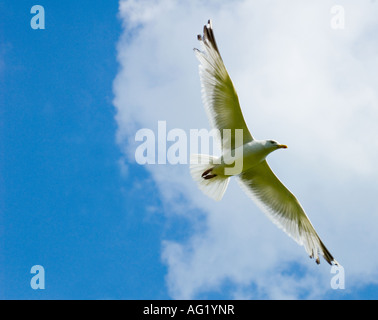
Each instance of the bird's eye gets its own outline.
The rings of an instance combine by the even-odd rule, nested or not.
[[[275,144],[275,141],[271,140],[270,142],[271,144]]]

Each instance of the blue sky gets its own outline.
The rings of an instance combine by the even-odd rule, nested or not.
[[[344,261],[354,276],[345,292],[326,290],[312,294],[311,286],[315,281],[328,285],[330,276],[324,260],[320,272],[290,238],[277,250],[271,248],[272,266],[279,266],[280,252],[293,258],[284,257],[285,268],[277,270],[279,277],[273,278],[262,268],[251,266],[251,261],[238,260],[231,266],[229,252],[235,251],[234,242],[224,250],[213,249],[225,244],[219,236],[226,226],[244,233],[239,224],[247,224],[239,214],[232,223],[222,213],[218,219],[209,203],[196,192],[184,193],[195,189],[185,166],[145,167],[137,165],[132,158],[134,145],[127,142],[134,134],[134,128],[154,127],[158,120],[167,120],[170,127],[189,128],[198,117],[191,114],[202,112],[196,63],[192,52],[196,36],[210,15],[218,22],[225,59],[229,61],[237,44],[226,46],[227,23],[233,21],[227,14],[227,5],[203,4],[201,15],[195,16],[195,5],[179,6],[171,1],[158,1],[155,7],[147,1],[128,1],[119,17],[118,1],[67,1],[42,2],[24,1],[0,2],[0,89],[0,299],[99,299],[244,298],[274,298],[278,297],[348,299],[374,299],[378,297],[378,287],[375,278],[378,262],[375,258],[363,271],[353,265],[347,255],[348,245],[336,241],[353,226],[354,220],[348,220],[338,228],[334,237],[320,219],[313,218]],[[46,273],[46,290],[33,290],[30,286],[30,268],[35,265],[43,265]],[[30,8],[36,4],[44,5],[46,30],[33,30],[30,26]],[[178,109],[177,101],[189,91],[193,108],[186,119],[180,119],[175,112],[169,112],[171,103]],[[313,186],[291,180],[309,207],[317,208],[306,191],[319,183],[315,178]],[[163,21],[171,21],[186,30],[180,35],[173,30],[170,36],[177,41],[167,51],[169,25]],[[286,241],[286,236],[273,226],[267,232],[265,242],[274,233],[273,241]],[[255,220],[251,232],[270,227],[270,222],[261,213],[261,220]],[[355,172],[360,178],[355,185],[366,186],[370,172]],[[230,64],[237,83],[245,79],[241,69]],[[274,105],[275,101],[264,97],[262,92],[251,100]],[[288,289],[290,281],[301,282],[295,294]],[[276,296],[274,289],[279,280],[286,284]],[[185,183],[177,182],[179,170],[185,170]],[[214,254],[213,261],[200,263],[201,257]],[[189,13],[182,22],[173,19],[179,13]],[[348,171],[348,162],[335,176],[340,177]],[[240,85],[241,97],[248,101],[246,88]],[[337,200],[325,202],[324,207],[337,207]],[[196,127],[207,127],[204,114]],[[375,159],[368,154],[361,161],[368,164]],[[178,92],[167,102],[165,92]],[[340,82],[334,87],[347,89],[349,84]],[[282,137],[289,140],[299,135],[294,132]],[[263,83],[275,89],[275,83],[264,79]],[[331,216],[330,226],[337,225],[337,217]],[[366,78],[366,87],[374,83],[374,78]],[[227,208],[234,197],[230,196],[225,198]],[[364,117],[357,123],[369,127]],[[347,176],[345,182],[356,181],[354,176]],[[354,36],[353,44],[357,38],[364,43],[367,38]],[[231,192],[236,197],[237,186],[231,186]],[[248,273],[247,269],[255,270],[258,277]],[[360,247],[349,246],[354,254]],[[240,9],[234,13],[245,18]],[[235,237],[232,230],[224,236]],[[309,279],[316,272],[323,275]],[[222,204],[213,206],[222,211]],[[193,83],[192,90],[184,86]],[[365,234],[363,224],[359,234]],[[239,251],[246,257],[249,251]],[[152,100],[158,105],[151,109]],[[329,163],[340,156],[341,150]],[[340,195],[351,191],[342,189]],[[147,87],[149,94],[142,94]],[[264,37],[255,35],[258,41]],[[264,120],[264,113],[258,114]],[[297,263],[303,259],[306,264]]]
[[[33,30],[30,26],[30,8],[36,3],[32,1],[8,1],[0,6],[5,15],[1,22],[1,42],[3,65],[1,80],[1,206],[0,299],[76,298],[84,299],[111,298],[122,299],[167,298],[164,282],[164,267],[160,262],[160,227],[163,222],[159,217],[146,217],[144,206],[160,204],[152,186],[144,190],[150,194],[137,195],[131,185],[146,173],[138,165],[131,170],[127,181],[122,178],[119,168],[120,151],[115,142],[116,127],[112,102],[112,82],[117,70],[116,45],[120,32],[120,22],[117,18],[118,4],[114,1],[56,1],[45,3],[46,30]],[[46,289],[40,292],[30,289],[31,267],[37,264],[44,266],[46,274]]]

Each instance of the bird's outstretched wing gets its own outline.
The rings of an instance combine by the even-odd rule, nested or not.
[[[303,245],[311,258],[315,258],[318,265],[320,263],[319,254],[323,256],[326,261],[330,264],[338,264],[324,245],[320,239],[302,207],[296,198],[279,180],[272,171],[266,161],[257,166],[240,174],[240,179],[241,185],[244,190],[268,216],[271,220],[286,232],[301,245]]]
[[[241,111],[238,97],[230,77],[226,69],[218,49],[214,36],[210,19],[204,27],[203,36],[198,35],[198,40],[201,42],[202,50],[194,49],[197,57],[200,62],[199,66],[202,91],[202,99],[208,114],[209,119],[212,127],[219,130],[221,135],[222,140],[225,146],[229,146],[233,149],[240,146],[240,142],[235,144],[235,129],[243,129],[243,140],[242,144],[252,141],[253,138],[248,129]],[[231,134],[223,135],[223,129],[231,129]]]

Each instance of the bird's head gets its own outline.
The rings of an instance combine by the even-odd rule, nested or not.
[[[271,149],[271,151],[273,151],[279,149],[284,149],[289,148],[285,145],[281,144],[274,140],[266,140],[266,142],[265,147],[269,149]]]

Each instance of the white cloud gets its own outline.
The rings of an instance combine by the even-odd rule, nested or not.
[[[208,122],[200,98],[198,66],[191,48],[198,46],[196,36],[208,18],[212,18],[218,44],[226,65],[237,89],[247,124],[256,138],[272,138],[289,145],[289,149],[272,155],[268,160],[275,172],[299,198],[323,240],[338,261],[345,267],[348,290],[376,281],[378,261],[376,253],[378,213],[375,202],[378,173],[378,139],[378,104],[376,72],[378,66],[376,37],[378,4],[370,1],[343,1],[345,12],[345,30],[335,30],[330,27],[332,1],[317,3],[310,1],[234,1],[221,4],[217,1],[125,1],[120,1],[120,15],[125,29],[118,45],[120,70],[114,83],[118,128],[117,139],[126,156],[133,158],[135,149],[134,135],[139,128],[157,129],[158,120],[167,120],[168,129],[208,128]],[[188,167],[156,165],[146,167],[156,181],[167,209],[185,214],[186,206],[205,214],[205,228],[199,228],[184,242],[166,240],[163,244],[163,260],[168,266],[167,284],[173,298],[194,298],[205,292],[217,291],[225,281],[232,281],[231,297],[254,298],[258,297],[279,298],[318,297],[329,293],[331,276],[329,266],[323,261],[320,267],[306,257],[304,250],[271,223],[241,191],[236,183],[231,183],[222,203],[215,203],[201,194],[190,177]],[[301,270],[300,275],[288,273],[294,262]],[[183,195],[186,201],[184,207],[179,200]]]

